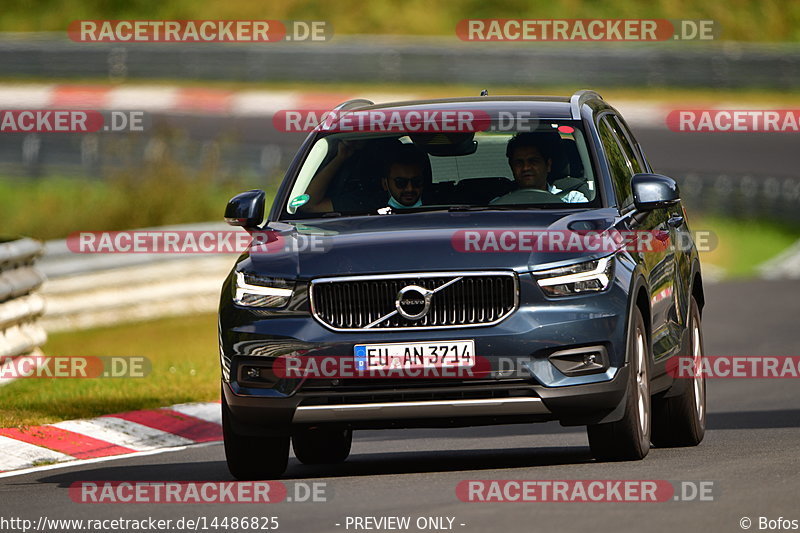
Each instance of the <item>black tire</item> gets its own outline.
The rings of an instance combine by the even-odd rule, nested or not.
[[[233,477],[239,480],[259,480],[279,478],[285,471],[288,463],[289,449],[289,436],[277,437],[269,437],[240,435],[235,432],[231,423],[231,415],[223,394],[222,403],[222,421],[225,453],[228,468]]]
[[[350,453],[352,441],[352,430],[337,428],[309,428],[300,430],[292,436],[292,443],[295,455],[299,461],[307,465],[328,464],[340,463],[346,460]]]
[[[704,438],[706,423],[706,392],[705,375],[701,373],[691,378],[683,393],[677,396],[667,398],[655,399],[653,403],[653,430],[652,441],[655,446],[664,447],[681,447],[698,445]],[[702,369],[702,359],[704,351],[699,308],[693,296],[690,303],[689,329],[691,348],[691,355],[694,359],[694,369]]]
[[[595,458],[600,461],[623,461],[643,459],[649,451],[651,427],[649,365],[652,351],[640,309],[634,307],[628,328],[627,357],[629,369],[629,382],[626,397],[626,409],[623,418],[615,422],[587,426],[588,437],[591,450]]]

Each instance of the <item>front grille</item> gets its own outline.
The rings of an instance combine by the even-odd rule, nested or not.
[[[331,278],[312,281],[311,300],[313,315],[324,325],[336,330],[375,330],[447,328],[489,325],[500,322],[517,308],[517,278],[513,272],[460,272],[456,273],[437,273]],[[424,316],[414,319],[407,318],[398,313],[395,303],[401,289],[413,285],[432,291],[429,309]]]

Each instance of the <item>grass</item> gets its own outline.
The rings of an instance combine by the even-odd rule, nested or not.
[[[214,184],[180,179],[160,179],[156,176],[139,180],[112,180],[105,182],[83,178],[55,177],[40,179],[28,179],[0,178],[0,210],[2,221],[1,230],[4,236],[21,235],[43,240],[62,238],[75,231],[110,231],[172,224],[221,220],[225,204],[233,195],[244,190],[243,186]],[[168,190],[170,184],[175,187]]]
[[[0,427],[13,427],[51,423],[63,420],[92,417],[138,409],[156,408],[183,402],[219,400],[219,361],[216,330],[216,315],[205,314],[112,326],[82,331],[51,334],[43,351],[49,356],[143,356],[149,358],[153,368],[148,376],[140,378],[54,379],[19,379],[0,388]]]
[[[215,220],[221,221],[226,203],[234,195],[252,186],[252,179],[223,175],[213,158],[207,161],[200,158],[189,157],[197,168],[178,163],[171,150],[181,148],[167,142],[159,155],[147,161],[135,160],[123,152],[121,159],[129,161],[123,166],[103,170],[104,178],[51,176],[35,178],[27,177],[0,177],[0,236],[22,235],[43,240],[65,237],[74,231],[108,231]],[[259,183],[260,188],[272,189]],[[266,202],[271,205],[271,196]]]
[[[774,257],[800,239],[800,227],[776,222],[753,220],[739,220],[706,215],[690,221],[691,231],[710,230],[716,237],[716,246],[713,250],[701,253],[701,265],[710,265],[721,272],[725,278],[747,278],[757,274],[757,267],[767,260]]]
[[[50,465],[55,464],[59,461],[55,459],[37,459],[37,460],[32,461],[31,466],[35,467],[42,466],[46,466]]]
[[[726,2],[695,2],[691,0],[663,0],[651,3],[628,0],[571,0],[563,2],[551,2],[542,0],[409,0],[399,3],[388,0],[341,0],[332,4],[315,0],[272,0],[267,6],[247,0],[229,0],[225,2],[197,2],[189,0],[172,0],[168,2],[87,2],[80,0],[35,0],[25,3],[11,3],[0,12],[0,31],[65,31],[70,21],[92,19],[226,19],[326,20],[333,26],[335,35],[360,34],[454,35],[457,21],[467,18],[607,18],[616,19],[633,18],[712,19],[718,22],[722,30],[721,38],[725,40],[758,41],[800,41],[800,4],[791,0],[730,0]]]

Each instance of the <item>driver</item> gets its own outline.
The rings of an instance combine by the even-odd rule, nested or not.
[[[397,209],[420,207],[422,203],[422,194],[425,184],[430,182],[430,163],[425,153],[411,144],[394,147],[387,161],[382,178],[382,188],[390,194],[387,201],[388,206]]]
[[[508,141],[506,152],[506,156],[517,186],[516,190],[492,200],[490,204],[541,203],[553,202],[558,200],[568,203],[588,202],[588,198],[582,193],[578,191],[571,191],[564,195],[560,195],[562,190],[547,182],[547,178],[552,166],[552,158],[548,147],[535,132],[518,133]]]
[[[379,200],[383,205],[398,210],[422,206],[424,187],[431,183],[431,167],[427,154],[412,144],[398,144],[386,147],[381,158],[381,163],[374,169],[375,174],[364,178],[379,180],[384,196]],[[330,198],[322,196],[322,191],[326,190],[333,177],[349,158],[362,147],[347,141],[340,141],[337,148],[337,154],[326,167],[324,167],[309,185],[306,192],[312,200],[298,210],[303,212],[354,211],[366,210],[370,198],[354,198],[350,196]],[[313,198],[320,198],[315,203]]]

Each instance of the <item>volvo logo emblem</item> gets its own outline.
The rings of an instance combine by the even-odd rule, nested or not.
[[[434,291],[415,285],[408,285],[400,290],[397,294],[395,302],[395,307],[400,315],[409,320],[416,320],[422,318],[429,312],[431,304],[432,296]]]

